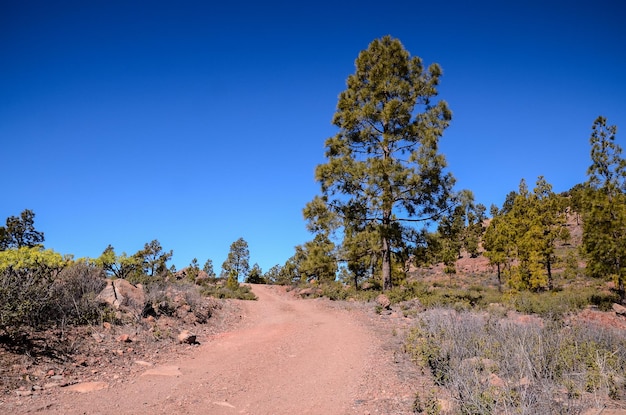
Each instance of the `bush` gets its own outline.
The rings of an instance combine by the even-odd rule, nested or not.
[[[437,385],[446,388],[458,404],[458,413],[466,414],[489,413],[579,413],[594,406],[602,399],[624,399],[624,381],[623,374],[626,369],[626,334],[590,326],[566,326],[554,320],[544,324],[518,323],[491,315],[465,312],[458,313],[449,309],[432,309],[420,315],[418,324],[407,337],[406,349],[414,359],[429,369]]]
[[[519,312],[527,314],[536,314],[543,317],[560,318],[567,313],[579,311],[589,305],[596,305],[601,309],[605,311],[609,310],[617,295],[606,294],[598,293],[594,288],[579,288],[559,291],[553,291],[537,293],[525,292],[515,292],[507,294],[505,302]]]
[[[39,247],[29,248],[24,248],[0,251],[0,329],[12,337],[27,327],[37,328],[49,323],[54,307],[54,290],[53,283],[57,275],[66,265],[68,261],[59,254],[51,250],[45,250]]]
[[[80,325],[87,324],[96,324],[101,322],[104,314],[104,309],[100,306],[96,300],[97,295],[103,290],[106,285],[106,276],[101,268],[82,262],[78,262],[65,268],[60,272],[59,276],[54,285],[54,294],[53,298],[55,315],[53,317],[57,319],[63,325],[67,323]]]
[[[478,285],[469,287],[468,289],[456,287],[445,287],[440,285],[434,284],[430,286],[423,282],[413,282],[401,287],[395,287],[386,293],[392,304],[418,299],[423,306],[427,308],[444,307],[453,307],[460,310],[464,310],[476,308],[480,309],[485,308],[491,303],[496,303],[502,301],[502,294],[498,292],[495,288],[486,288]]]
[[[321,284],[320,283],[321,295],[326,297],[333,301],[341,300],[345,300],[349,298],[354,290],[349,290],[345,288],[342,283],[335,281]]]
[[[249,286],[240,284],[237,282],[236,278],[231,278],[229,277],[225,286],[220,286],[219,284],[213,285],[206,285],[202,287],[201,292],[204,296],[209,296],[220,299],[231,299],[252,300],[256,300],[257,298],[254,294]]]
[[[150,285],[146,292],[146,302],[142,314],[143,317],[150,315],[157,317],[161,315],[184,317],[189,313],[193,314],[196,322],[201,324],[205,323],[212,316],[212,306],[206,302],[199,291],[202,289],[190,282],[184,282],[177,284],[154,283]]]
[[[54,291],[52,287],[52,276],[45,269],[17,269],[9,267],[0,272],[0,329],[12,337],[28,327],[38,328],[48,322],[51,311],[53,307]]]

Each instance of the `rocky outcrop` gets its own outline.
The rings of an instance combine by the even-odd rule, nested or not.
[[[322,291],[320,288],[314,287],[307,287],[309,288],[300,289],[298,293],[302,298],[317,297],[322,295]]]
[[[209,281],[211,279],[207,273],[203,270],[195,270],[194,272],[195,276],[193,276],[194,281],[196,285],[201,285],[205,282]],[[177,280],[191,279],[190,271],[191,271],[190,267],[186,267],[174,273],[174,278]]]
[[[145,301],[145,294],[142,286],[140,285],[135,286],[126,280],[122,279],[117,279],[113,280],[109,279],[106,286],[96,298],[101,304],[107,304],[116,310],[127,312],[132,311],[140,313],[144,307]]]
[[[615,313],[616,314],[623,317],[626,317],[626,307],[616,303],[615,302],[612,306],[613,310]]]
[[[67,391],[82,393],[87,393],[104,389],[108,388],[108,384],[105,382],[84,382],[65,387]]]
[[[190,330],[184,330],[179,333],[178,338],[179,343],[183,344],[196,344],[197,342],[197,336],[189,331]]]
[[[389,310],[391,307],[391,302],[388,297],[384,294],[381,294],[376,297],[376,304],[385,310]]]

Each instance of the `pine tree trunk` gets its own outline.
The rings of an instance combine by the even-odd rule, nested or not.
[[[551,268],[551,262],[549,256],[546,259],[547,276],[548,282],[548,290],[552,291],[553,289],[553,284]]]
[[[621,267],[620,259],[618,258],[616,261],[616,273],[618,281],[617,282],[618,288],[618,292],[620,299],[620,304],[625,304],[626,297],[626,293],[624,283],[624,278],[622,274]]]
[[[392,288],[391,271],[391,255],[388,238],[385,234],[382,239],[382,269],[383,291],[390,290]]]
[[[498,291],[501,291],[502,287],[501,286],[501,266],[499,262],[496,264],[497,268],[497,273],[498,287]]]
[[[382,230],[382,269],[383,291],[391,290],[392,286],[391,265],[391,249],[389,237],[390,233],[392,212],[392,206],[391,202],[392,198],[392,193],[390,180],[387,172],[384,172],[382,178],[382,184],[383,193],[382,197],[383,201]],[[382,146],[383,154],[383,159],[386,163],[389,159],[391,153],[386,139],[385,138]],[[383,130],[387,131],[387,127],[385,124]]]

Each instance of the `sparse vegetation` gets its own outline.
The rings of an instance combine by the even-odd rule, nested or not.
[[[430,371],[438,387],[444,388],[452,395],[456,408],[455,413],[468,414],[513,413],[579,413],[586,409],[600,406],[605,398],[623,399],[625,390],[623,374],[626,369],[626,334],[608,329],[577,324],[564,324],[550,319],[543,324],[516,321],[486,313],[464,312],[438,308],[429,310],[418,317],[418,322],[407,338],[406,349],[415,360]]]
[[[216,284],[204,286],[201,291],[203,295],[221,299],[256,300],[256,297],[248,285],[240,284],[232,277],[230,277],[225,285]]]

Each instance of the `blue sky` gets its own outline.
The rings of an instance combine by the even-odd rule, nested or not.
[[[337,132],[331,123],[338,97],[354,67],[355,58],[372,40],[388,34],[399,39],[411,54],[441,65],[444,73],[439,94],[453,110],[453,119],[440,144],[459,188],[472,189],[478,203],[499,205],[524,177],[530,185],[542,174],[558,193],[584,180],[589,161],[589,136],[592,123],[599,114],[618,126],[617,142],[625,147],[626,111],[626,8],[621,1],[565,1],[465,2],[400,1],[232,2],[217,5],[204,1],[0,1],[0,141],[2,152],[0,220],[30,208],[36,213],[35,227],[46,234],[46,247],[78,257],[98,257],[108,244],[131,255],[154,238],[174,254],[173,263],[180,269],[196,257],[202,265],[209,257],[218,272],[232,242],[242,236],[249,244],[251,260],[265,271],[292,256],[295,246],[313,238],[305,229],[301,208],[320,191],[314,179],[315,166],[324,162],[324,140]]]

